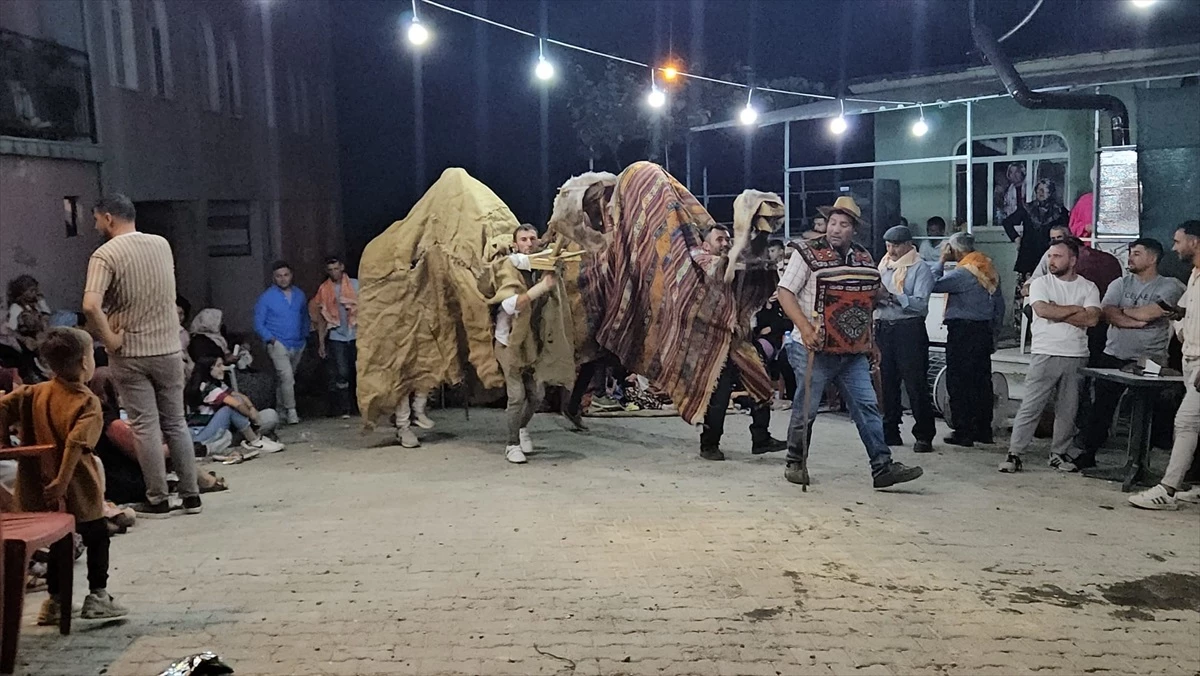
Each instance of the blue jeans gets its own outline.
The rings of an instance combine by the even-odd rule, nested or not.
[[[203,443],[208,443],[214,440],[226,429],[235,429],[240,432],[250,427],[250,420],[242,414],[227,406],[221,406],[213,415],[205,427],[195,427],[191,428],[192,437],[194,442]]]
[[[341,341],[329,339],[326,343],[330,387],[334,396],[338,414],[352,414],[355,395],[356,370],[356,341]]]
[[[876,394],[871,381],[869,361],[866,355],[829,355],[818,353],[814,355],[808,411],[803,411],[804,389],[808,359],[808,350],[800,342],[789,342],[785,347],[789,361],[795,373],[797,385],[796,397],[793,403],[788,436],[788,461],[801,461],[804,457],[805,426],[810,436],[812,423],[817,413],[822,394],[829,383],[835,383],[847,406],[867,452],[873,477],[883,472],[891,465],[891,452],[885,442],[883,427]]]

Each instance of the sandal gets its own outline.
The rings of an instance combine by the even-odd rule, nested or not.
[[[222,477],[215,475],[211,475],[214,479],[212,484],[206,486],[202,485],[200,487],[200,492],[203,493],[220,492],[228,490],[228,486],[226,480]]]
[[[212,456],[224,465],[235,465],[258,457],[258,451],[249,450],[251,451],[233,451],[230,453],[218,456]]]

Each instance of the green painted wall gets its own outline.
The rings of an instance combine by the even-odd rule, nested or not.
[[[1094,115],[1093,111],[1031,110],[1023,108],[1008,98],[979,101],[973,105],[972,135],[977,138],[996,134],[1056,132],[1065,138],[1069,152],[1068,185],[1060,191],[1065,203],[1069,208],[1080,193],[1090,190],[1089,173],[1094,160]],[[875,148],[877,161],[953,155],[957,145],[966,138],[966,107],[960,103],[942,108],[931,106],[924,109],[929,131],[924,137],[914,137],[909,130],[919,116],[915,110],[875,114]],[[900,183],[902,213],[915,227],[915,234],[923,235],[925,220],[937,214],[952,223],[954,204],[954,168],[951,161],[875,168],[875,177],[897,179]],[[1011,305],[1015,279],[1012,269],[1017,249],[998,227],[976,228],[981,249],[994,259],[1002,275],[1002,284],[1007,302]],[[1101,89],[1103,93],[1114,94],[1124,101],[1130,112],[1132,142],[1136,143],[1137,102],[1131,85]],[[1107,145],[1109,138],[1107,115],[1101,114],[1101,140]]]

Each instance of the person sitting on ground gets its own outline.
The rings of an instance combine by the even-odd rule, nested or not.
[[[103,423],[100,402],[86,387],[95,369],[91,337],[79,329],[58,328],[48,332],[38,352],[55,376],[50,381],[17,389],[0,399],[0,429],[8,429],[10,422],[19,421],[21,443],[26,445],[49,444],[56,446],[52,455],[20,461],[15,497],[21,511],[53,511],[65,501],[66,510],[76,518],[75,530],[81,535],[87,551],[88,580],[90,592],[84,601],[81,617],[85,619],[110,619],[126,616],[129,610],[117,604],[107,590],[110,536],[104,516],[103,479],[91,453],[99,439]],[[72,612],[61,605],[57,559],[51,558],[47,573],[48,598],[42,605],[37,620],[39,625],[57,625],[62,612]],[[42,468],[47,464],[57,467],[54,478],[43,486]]]
[[[273,453],[285,450],[285,445],[264,436],[278,421],[278,417],[273,410],[258,411],[247,396],[233,391],[228,382],[226,372],[228,367],[223,359],[201,358],[196,360],[196,368],[185,392],[185,402],[189,410],[188,423],[195,443],[207,446],[237,431],[243,436],[242,451],[214,458],[231,464],[256,457],[260,453]]]
[[[42,296],[37,280],[29,275],[20,275],[10,280],[8,287],[8,296],[9,308],[6,324],[7,328],[18,343],[19,353],[16,357],[16,366],[25,382],[34,383],[49,379],[46,371],[37,361],[37,346],[48,329],[51,310]]]

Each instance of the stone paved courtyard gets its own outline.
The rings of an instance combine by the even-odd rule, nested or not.
[[[730,417],[724,464],[697,459],[693,431],[677,418],[593,421],[589,436],[567,432],[553,416],[539,416],[532,427],[541,451],[525,466],[508,466],[501,456],[501,411],[435,411],[440,427],[419,450],[401,450],[383,429],[365,435],[343,421],[317,421],[287,430],[288,452],[220,470],[233,490],[206,497],[204,515],[143,523],[114,541],[112,591],[134,611],[124,623],[77,623],[70,637],[30,625],[43,594],[30,596],[19,658],[23,674],[153,676],[179,657],[208,648],[222,655],[240,674],[1019,674],[1023,673],[1200,674],[1200,508],[1154,514],[1131,509],[1115,484],[1053,473],[1031,457],[1023,476],[995,473],[1002,449],[946,450],[921,458],[925,478],[886,493],[871,490],[863,451],[848,419],[824,416],[818,421],[812,467],[817,483],[806,493],[783,481],[781,455],[751,457],[745,417]],[[787,413],[776,413],[772,430],[782,436]]]

